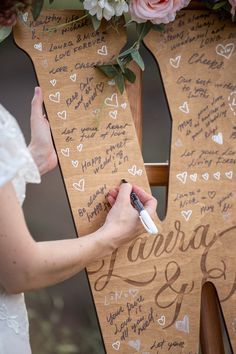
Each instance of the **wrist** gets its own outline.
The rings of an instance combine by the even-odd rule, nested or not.
[[[99,250],[99,253],[98,258],[102,258],[112,254],[112,253],[117,247],[114,241],[112,230],[105,224],[96,231],[93,235],[97,246]]]
[[[38,169],[41,176],[45,173],[46,173],[47,169],[47,161],[45,158],[44,154],[39,152],[39,149],[31,142],[28,147],[29,152],[30,152],[33,159]]]
[[[54,149],[50,147],[51,148],[46,147],[42,147],[37,144],[35,144],[32,142],[29,143],[28,149],[30,152],[38,168],[39,172],[41,176],[48,172],[57,166],[57,157]]]

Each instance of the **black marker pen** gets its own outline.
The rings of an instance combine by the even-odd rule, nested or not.
[[[148,233],[153,234],[153,235],[158,233],[158,230],[156,226],[151,217],[147,211],[144,207],[138,196],[137,196],[135,192],[131,192],[130,197],[131,203],[138,212],[139,213],[139,217],[144,227]],[[128,182],[124,179],[122,179],[121,183],[126,183]]]

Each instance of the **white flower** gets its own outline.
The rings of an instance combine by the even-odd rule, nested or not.
[[[128,12],[128,5],[125,0],[85,0],[83,4],[84,8],[89,11],[90,15],[94,16],[95,14],[98,20],[100,20],[104,17],[108,22],[113,16],[121,16],[123,13]]]
[[[124,0],[116,0],[114,1],[115,3],[115,10],[116,16],[120,16],[124,13],[126,13],[130,10],[129,9],[127,2]]]

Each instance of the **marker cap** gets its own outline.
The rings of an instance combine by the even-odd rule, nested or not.
[[[158,233],[158,230],[155,224],[146,210],[142,210],[139,216],[142,223],[147,232],[154,235]]]

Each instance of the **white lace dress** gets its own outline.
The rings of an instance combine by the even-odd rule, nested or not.
[[[21,131],[15,119],[0,105],[0,188],[7,182],[11,181],[14,187],[20,204],[24,202],[25,195],[26,182],[36,183],[40,183],[40,176],[37,168],[27,148]],[[0,354],[30,354],[31,352],[29,341],[28,318],[23,294],[11,295],[6,293],[0,283]]]

